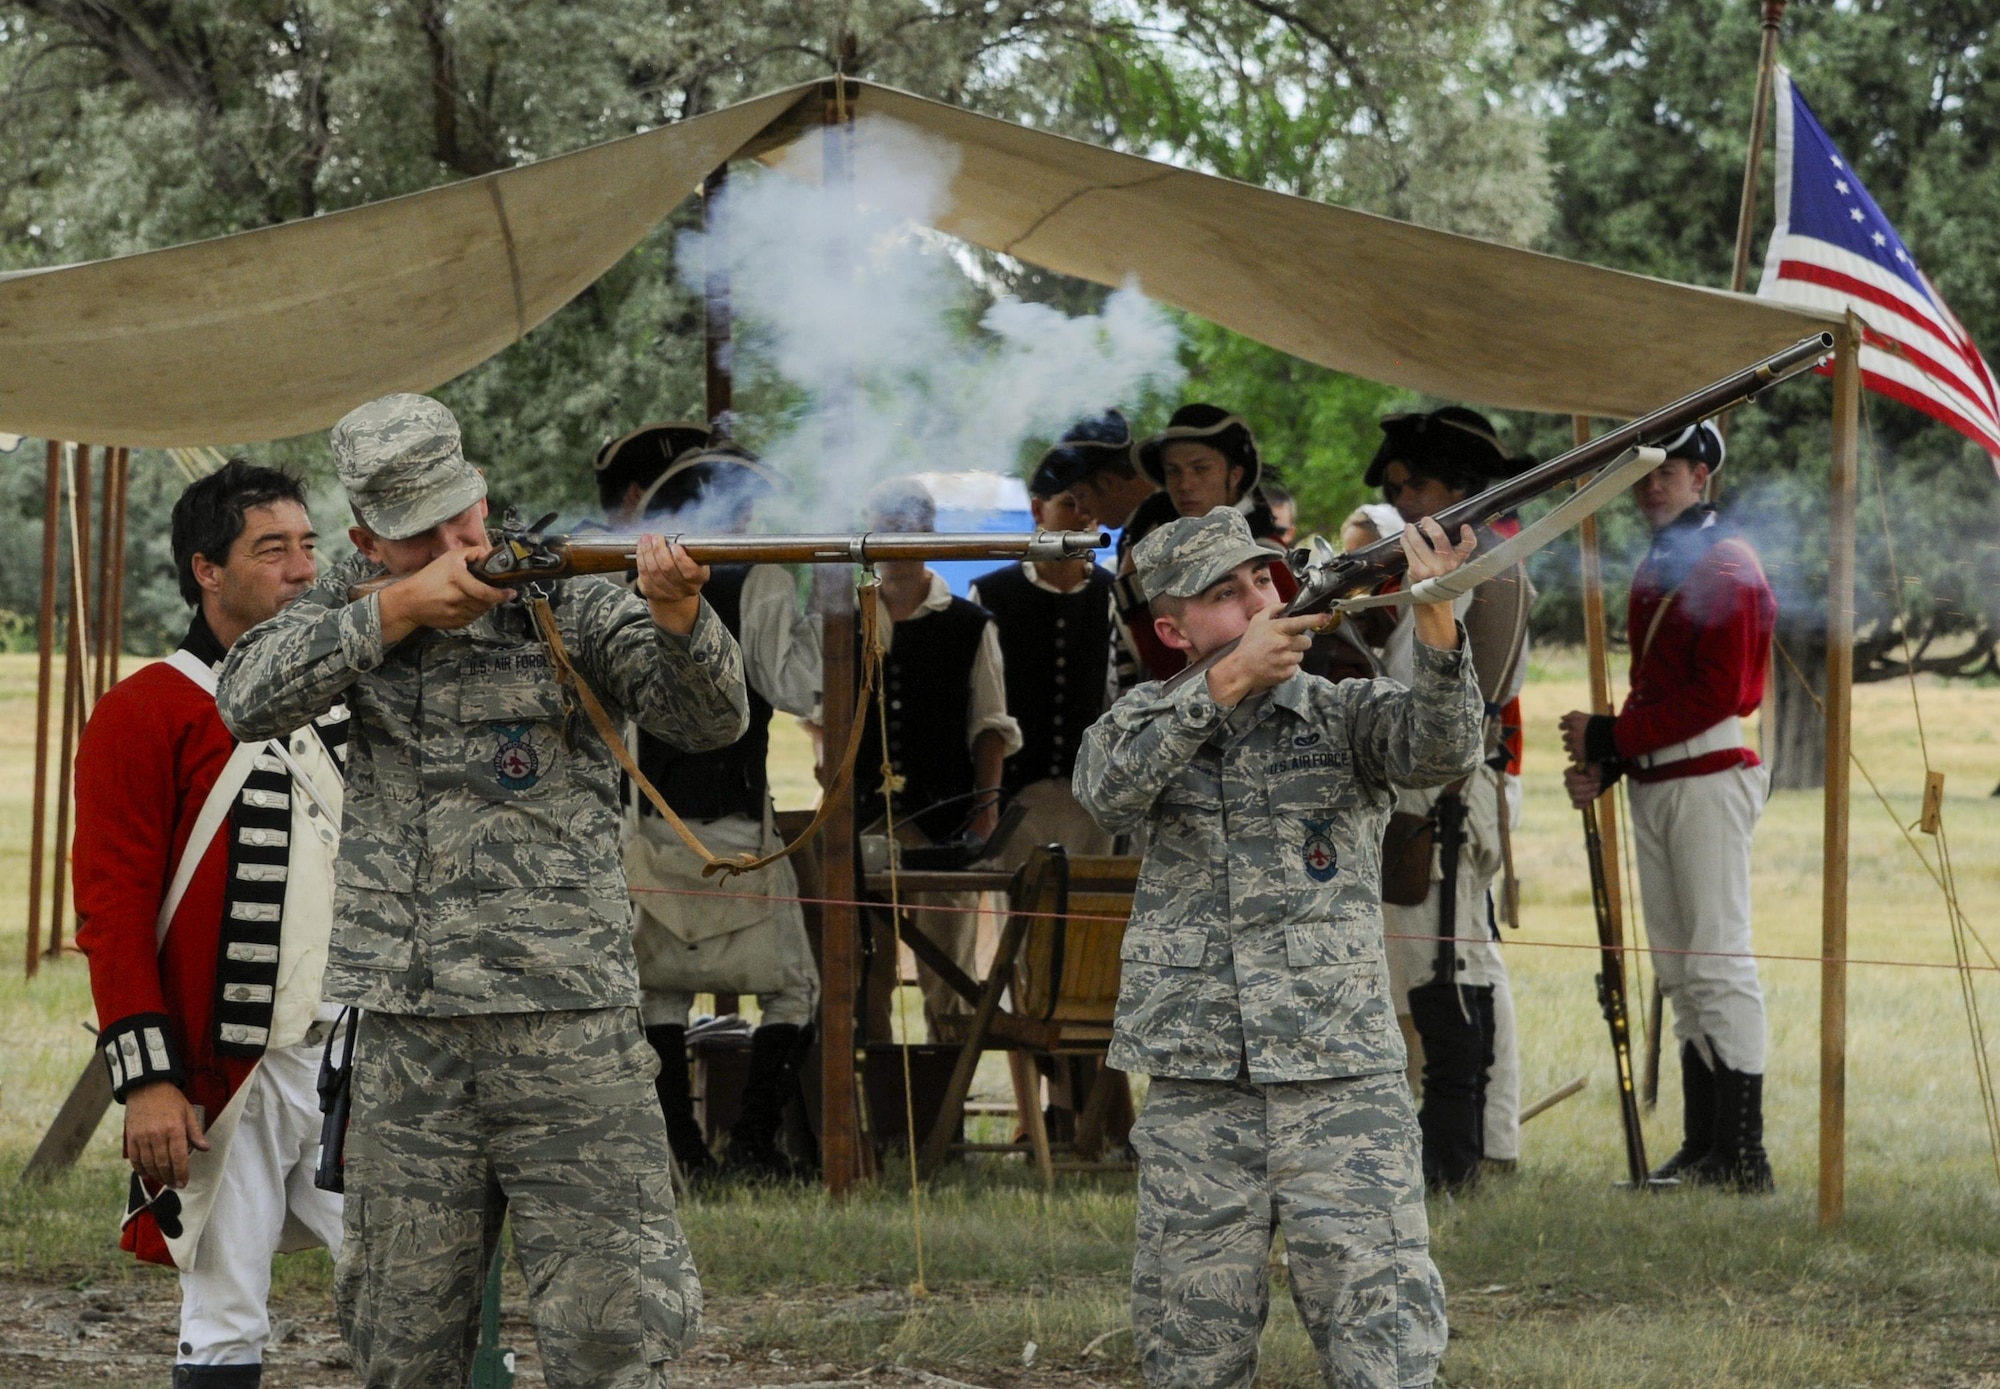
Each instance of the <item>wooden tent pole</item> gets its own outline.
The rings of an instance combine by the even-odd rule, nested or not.
[[[45,956],[58,957],[62,948],[67,891],[73,747],[80,730],[86,672],[79,634],[87,623],[88,597],[85,578],[89,563],[89,445],[76,443],[70,480],[73,517],[71,562],[68,575],[69,601],[65,646],[62,731],[55,765],[57,809],[52,857],[53,873],[51,914]]]
[[[1845,1177],[1844,1162],[1848,923],[1849,808],[1857,480],[1860,383],[1858,353],[1862,335],[1860,321],[1850,312],[1839,336],[1835,366],[1829,501],[1829,558],[1827,604],[1826,726],[1822,932],[1818,1218],[1822,1226],[1837,1225],[1844,1217]]]
[[[120,677],[125,606],[125,557],[130,474],[130,448],[121,447],[116,450],[115,510],[116,516],[111,545],[112,561],[109,590],[110,615],[108,629],[99,637],[103,647],[108,651],[109,675],[106,688],[117,683]]]
[[[109,671],[106,638],[109,626],[109,584],[117,486],[116,447],[106,446],[101,451],[102,488],[100,498],[94,573],[90,580],[94,587],[89,630],[94,640],[91,655],[91,705],[103,696]]]
[[[26,976],[32,978],[39,969],[47,796],[50,710],[56,618],[56,575],[60,545],[59,515],[61,508],[61,442],[51,439],[46,442],[45,481],[40,605],[38,617],[38,671],[36,705],[35,776],[32,802],[28,926],[25,965]]]
[[[1613,714],[1609,668],[1607,618],[1604,599],[1601,551],[1595,516],[1585,518],[1579,528],[1584,615],[1591,708],[1594,714]],[[1600,833],[1604,846],[1606,890],[1616,940],[1622,945],[1625,941],[1620,833],[1616,796],[1608,789],[1596,804]],[[1573,439],[1579,444],[1589,441],[1590,421],[1588,416],[1573,416]]]
[[[728,167],[726,161],[707,176],[702,187],[705,239],[705,277],[704,352],[706,387],[706,411],[712,437],[727,438],[733,434],[733,388],[731,288],[725,222]]]
[[[838,1198],[850,1192],[863,1175],[857,1082],[855,1014],[859,981],[860,914],[850,903],[858,900],[854,799],[852,788],[834,804],[823,831],[823,875],[826,898],[822,943],[822,1163],[829,1193]],[[857,681],[854,575],[848,566],[815,566],[818,606],[823,615],[823,747],[829,760],[847,745],[854,717]],[[823,140],[824,190],[845,194],[850,184],[849,114],[843,92],[825,103]],[[838,413],[840,402],[828,402],[825,445],[828,462],[840,460],[847,445]],[[847,274],[844,264],[833,273]]]

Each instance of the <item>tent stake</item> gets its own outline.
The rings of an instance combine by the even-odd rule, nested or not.
[[[1818,1211],[1821,1226],[1837,1226],[1844,1217],[1845,1176],[1844,1159],[1848,920],[1849,804],[1858,443],[1860,323],[1850,311],[1839,336],[1835,366],[1829,508],[1824,862],[1823,867]]]

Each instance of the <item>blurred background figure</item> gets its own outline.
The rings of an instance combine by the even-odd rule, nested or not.
[[[714,1174],[718,1166],[693,1111],[685,1033],[697,993],[754,994],[761,1009],[740,1109],[723,1150],[722,1167],[751,1177],[790,1177],[800,1166],[778,1148],[778,1133],[811,1039],[819,986],[790,859],[727,880],[726,889],[701,876],[703,864],[643,795],[630,794],[624,862],[635,906],[635,943],[646,1037],[662,1059],[657,1088],[676,1160],[690,1180]],[[822,688],[819,628],[799,610],[793,576],[779,565],[716,565],[701,593],[743,649],[751,726],[739,741],[719,750],[689,754],[634,727],[634,759],[665,800],[717,855],[765,854],[780,846],[766,771],[770,724],[776,710],[810,717]],[[606,445],[596,457],[600,496],[615,526],[659,530],[747,534],[759,500],[784,488],[783,480],[747,451],[696,424],[648,424]]]

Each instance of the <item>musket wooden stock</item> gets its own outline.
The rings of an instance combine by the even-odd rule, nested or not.
[[[663,534],[661,538],[681,546],[695,563],[705,565],[743,563],[806,564],[870,564],[895,561],[1022,560],[1049,562],[1080,558],[1109,543],[1109,535],[1095,531],[926,533],[872,532],[756,536]],[[497,586],[512,586],[589,574],[624,574],[637,568],[638,533],[589,532],[550,536],[501,530],[493,534],[493,547],[469,572]],[[352,586],[348,598],[355,601],[388,586],[395,579],[383,576]]]
[[[1594,802],[1582,808],[1594,912],[1600,947],[1600,971],[1596,979],[1601,1010],[1610,1030],[1630,1186],[1635,1190],[1647,1190],[1649,1173],[1638,1096],[1635,1086],[1623,948],[1609,904],[1604,848]]]
[[[1835,348],[1832,333],[1814,335],[1636,420],[1597,436],[1556,457],[1435,514],[1447,536],[1455,538],[1462,525],[1481,526],[1498,519],[1559,484],[1575,481],[1608,465],[1631,448],[1660,445],[1693,424],[1743,404],[1767,388],[1818,365]],[[1283,609],[1283,617],[1323,612],[1342,596],[1370,591],[1403,572],[1407,564],[1399,538],[1391,537],[1304,570],[1298,595]],[[1236,647],[1232,640],[1165,681],[1167,692],[1202,674]]]

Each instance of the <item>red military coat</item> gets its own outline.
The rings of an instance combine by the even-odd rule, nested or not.
[[[1648,770],[1633,760],[1685,741],[1733,716],[1748,717],[1761,705],[1776,619],[1776,601],[1752,547],[1706,507],[1698,505],[1661,530],[1634,577],[1628,605],[1628,637],[1633,661],[1630,693],[1612,729],[1616,750],[1634,781],[1646,782],[1709,774],[1736,766],[1759,766],[1758,754],[1747,746],[1715,749]]]
[[[154,1079],[173,1080],[212,1122],[256,1064],[256,1059],[216,1054],[215,1003],[230,831],[227,819],[208,847],[179,904],[164,943],[157,940],[156,919],[200,810],[237,744],[218,716],[214,696],[175,666],[161,661],[120,682],[101,698],[80,739],[75,765],[77,826],[72,857],[79,946],[87,954],[102,1049],[134,1035],[144,1069],[118,1088],[118,1096]],[[159,1230],[148,1211],[126,1224],[121,1247],[151,1262],[172,1263]],[[199,617],[184,646],[200,659],[220,659],[223,650]]]

